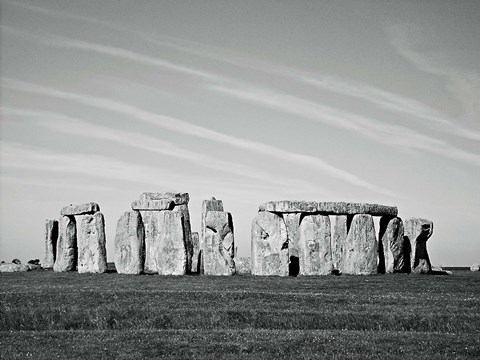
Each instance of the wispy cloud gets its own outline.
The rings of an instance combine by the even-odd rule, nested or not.
[[[315,169],[327,175],[365,189],[390,196],[395,196],[392,192],[370,183],[353,174],[329,164],[322,160],[312,156],[293,153],[279,148],[245,139],[240,138],[225,134],[209,129],[178,119],[149,112],[127,104],[83,94],[78,94],[60,91],[51,88],[11,79],[3,79],[2,83],[5,87],[18,90],[77,102],[85,105],[119,113],[149,124],[176,132],[243,149],[254,153],[266,155],[284,161],[288,161],[296,164],[305,165]]]
[[[229,87],[213,85],[211,89],[237,99],[291,114],[325,124],[329,126],[344,129],[383,144],[409,149],[424,150],[448,158],[462,161],[471,165],[480,166],[480,155],[471,153],[454,147],[445,141],[422,134],[403,126],[395,125],[351,113],[321,104],[315,103],[293,96],[284,94],[268,89],[248,86],[240,87]]]

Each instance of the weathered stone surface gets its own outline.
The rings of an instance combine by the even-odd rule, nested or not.
[[[405,271],[404,240],[404,231],[403,222],[401,218],[382,217],[380,220],[380,228],[379,237],[380,241],[379,246],[379,273],[396,273]]]
[[[55,262],[53,269],[57,272],[63,272],[75,270],[77,263],[77,238],[76,221],[74,216],[62,216],[59,221],[59,235],[57,243]]]
[[[144,224],[144,232],[145,252],[144,271],[147,273],[158,273],[155,262],[156,255],[159,251],[159,236],[160,216],[162,212],[158,211],[140,211],[143,224]]]
[[[124,213],[119,219],[117,224],[115,241],[114,245],[115,259],[115,266],[118,273],[123,274],[140,274],[144,271],[145,253],[145,236],[144,227],[140,212],[132,210]]]
[[[222,275],[226,276],[235,274],[234,249],[234,233],[232,217],[230,213],[218,211],[207,211],[205,222],[206,228],[205,230],[204,275]]]
[[[5,273],[10,272],[21,272],[30,271],[30,269],[27,265],[11,263],[2,263],[0,266],[0,273],[5,272]]]
[[[398,213],[397,207],[388,206],[376,204],[360,203],[330,202],[295,201],[270,201],[259,206],[259,211],[266,211],[282,213],[290,213],[294,212],[305,213],[320,213],[324,215],[344,215],[367,214],[375,216],[387,216],[396,217]]]
[[[354,215],[343,249],[343,264],[340,270],[343,274],[363,275],[376,274],[377,272],[377,244],[373,219],[371,215],[364,214]]]
[[[37,265],[41,265],[40,262],[40,260],[38,259],[32,259],[28,261],[27,264]]]
[[[474,264],[470,267],[470,271],[480,271],[480,264]]]
[[[251,268],[251,258],[249,257],[235,257],[236,274],[239,275],[247,275],[252,273]]]
[[[16,258],[14,259],[13,259],[11,263],[20,265],[21,263],[22,262],[18,259]]]
[[[302,215],[301,213],[283,213],[282,217],[285,223],[287,231],[288,250],[289,256],[289,275],[293,276],[297,276],[299,273],[299,233],[300,219]]]
[[[205,253],[204,241],[205,237],[205,230],[206,226],[205,223],[206,215],[208,211],[224,211],[223,203],[222,200],[216,200],[214,196],[209,200],[204,200],[202,203],[202,217],[200,242],[200,262],[199,266],[200,270],[200,273],[204,273],[204,266],[203,257]]]
[[[187,273],[191,273],[191,268],[193,253],[193,247],[191,235],[192,231],[191,230],[191,224],[189,211],[188,204],[180,204],[175,206],[172,212],[178,212],[182,214],[183,218],[183,228],[185,243],[187,251]]]
[[[85,203],[77,205],[72,205],[72,204],[61,209],[61,215],[68,216],[76,215],[93,214],[96,212],[100,211],[100,208],[98,204],[93,202],[89,202],[91,203]]]
[[[318,203],[311,201],[296,201],[285,200],[281,201],[272,201],[264,203],[259,206],[259,211],[266,211],[284,213],[314,213],[318,211]]]
[[[333,269],[332,253],[331,248],[331,228],[329,216],[319,215],[306,215],[301,221],[299,229],[299,241],[300,275],[324,275],[331,274]]]
[[[409,258],[410,259],[408,272],[419,273],[429,273],[431,270],[431,264],[428,253],[426,244],[428,239],[430,238],[433,232],[433,222],[429,220],[420,218],[411,218],[404,221],[404,252],[410,255]]]
[[[55,261],[57,240],[58,238],[58,220],[46,220],[45,225],[45,241],[44,258],[42,264],[42,268],[49,269],[53,268]]]
[[[80,230],[78,236],[78,273],[103,273],[107,271],[106,250],[106,242],[104,217],[101,212],[97,212],[92,215],[84,215],[81,221]]]
[[[390,216],[395,217],[398,215],[398,211],[397,207],[388,206],[376,204],[360,203],[331,202],[330,202],[318,202],[318,212],[326,214],[349,215],[364,214],[368,214],[374,216]]]
[[[198,232],[192,232],[191,238],[192,240],[193,253],[192,258],[191,272],[194,273],[199,273],[200,271],[200,255],[201,257],[200,241]]]
[[[167,210],[172,210],[175,206],[175,202],[170,199],[160,199],[158,200],[136,200],[132,202],[131,206],[133,210],[158,211]]]
[[[353,215],[336,215],[334,221],[333,233],[332,240],[332,257],[333,265],[334,269],[341,270],[343,267],[343,251],[345,242],[347,237],[351,222],[353,218]]]
[[[289,276],[289,260],[288,253],[287,230],[283,218],[273,213],[267,211],[263,211],[258,213],[252,224],[251,242],[252,250],[252,275],[266,275]]]
[[[189,200],[189,193],[177,193],[169,192],[159,193],[149,192],[145,192],[140,195],[139,200],[141,202],[146,202],[154,200],[165,200],[174,202],[175,205],[181,205],[188,204]]]
[[[158,218],[159,221],[156,247],[159,251],[154,254],[154,263],[159,275],[185,275],[187,272],[187,247],[184,230],[183,215],[181,212],[167,211],[161,211]]]

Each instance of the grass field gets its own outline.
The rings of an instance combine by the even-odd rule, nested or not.
[[[185,358],[206,359],[244,359],[248,358],[295,359],[327,358],[332,359],[480,359],[480,273],[456,272],[451,276],[384,275],[380,276],[268,277],[236,276],[227,278],[198,276],[169,277],[153,276],[128,276],[111,273],[97,275],[34,271],[25,273],[0,274],[0,359],[47,359],[58,358],[81,359]]]

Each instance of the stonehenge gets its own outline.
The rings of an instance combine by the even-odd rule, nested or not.
[[[188,205],[190,198],[188,193],[160,192],[145,192],[131,203],[131,210],[125,212],[118,221],[113,245],[116,271],[121,274],[136,274],[183,275],[191,273],[219,276],[230,276],[236,274],[250,274],[258,276],[309,276],[335,274],[360,275],[391,273],[418,273],[434,274],[427,249],[427,242],[433,233],[433,222],[423,218],[400,219],[397,207],[377,204],[334,202],[296,201],[270,201],[260,205],[251,227],[251,258],[237,258],[232,214],[224,211],[223,201],[214,198],[202,201],[201,232],[192,232]],[[59,272],[74,271],[81,273],[103,273],[107,271],[105,220],[98,204],[92,202],[62,207],[59,220],[45,220],[45,252],[41,267]],[[379,230],[375,229],[374,217],[379,217]]]
[[[325,275],[333,272],[356,275],[403,272],[410,273],[431,273],[431,266],[427,251],[426,242],[433,232],[433,224],[430,220],[413,218],[405,221],[398,217],[397,207],[374,204],[360,203],[297,201],[268,201],[259,206],[259,211],[252,223],[252,274],[285,276],[290,275]],[[378,239],[372,216],[380,217]],[[334,216],[332,228],[330,217]]]
[[[61,216],[59,220],[46,220],[45,225],[45,252],[42,267],[46,269],[52,268],[57,272],[62,272],[78,270],[81,273],[103,273],[107,271],[105,226],[104,217],[97,203],[92,202],[75,205],[68,205],[60,210]],[[80,227],[77,232],[77,222],[75,216],[81,216],[80,223]]]

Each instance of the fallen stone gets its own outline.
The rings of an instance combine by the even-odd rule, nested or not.
[[[159,219],[157,238],[157,244],[156,249],[159,249],[155,254],[154,261],[158,274],[163,275],[185,275],[187,272],[187,247],[184,230],[183,215],[181,212],[167,211],[158,212],[159,216],[158,221]]]
[[[145,253],[145,235],[143,222],[139,211],[132,210],[124,213],[120,218],[117,223],[116,233],[114,245],[115,261],[115,266],[118,273],[123,274],[140,274],[144,271]]]
[[[28,261],[27,264],[37,265],[41,265],[40,262],[40,260],[38,259],[32,259]]]
[[[204,255],[204,275],[221,275],[226,276],[235,274],[234,249],[234,242],[233,221],[230,213],[218,211],[207,211],[205,222],[206,228],[205,232]]]
[[[106,250],[105,224],[103,214],[100,211],[92,215],[87,214],[82,217],[78,239],[78,273],[103,273],[107,271]]]
[[[100,211],[100,208],[98,204],[93,202],[89,202],[91,203],[85,203],[77,205],[72,205],[72,204],[61,209],[61,215],[68,216],[76,215],[93,214],[96,212]]]
[[[470,267],[470,271],[480,271],[480,264],[474,264]]]
[[[147,201],[163,200],[172,201],[176,205],[181,205],[189,203],[189,193],[179,193],[167,192],[161,193],[149,192],[145,192],[140,195],[139,200],[141,202]]]
[[[249,257],[236,257],[235,259],[236,273],[238,275],[247,275],[251,274],[251,258]]]
[[[59,223],[59,235],[57,243],[55,262],[53,269],[57,272],[63,272],[75,270],[77,263],[77,242],[76,221],[74,216],[61,216]]]
[[[379,237],[380,241],[379,248],[379,273],[396,273],[405,272],[404,240],[404,231],[403,222],[401,218],[382,217],[380,220],[380,228]]]
[[[192,240],[193,252],[192,259],[191,272],[194,273],[200,273],[200,255],[201,257],[200,241],[198,232],[192,232],[191,238]]]
[[[300,254],[299,258],[300,270],[300,275],[324,275],[331,274],[333,269],[332,253],[331,248],[331,228],[329,216],[319,215],[306,215],[301,221],[299,229],[299,244]]]
[[[33,264],[27,263],[26,266],[27,266],[29,270],[42,270],[42,266],[39,264]]]
[[[10,272],[21,272],[30,271],[30,269],[27,265],[12,263],[2,263],[0,266],[0,273],[3,272],[5,273]]]
[[[428,239],[430,238],[433,232],[433,222],[429,220],[420,218],[411,218],[404,221],[404,238],[406,242],[404,245],[406,256],[409,260],[408,268],[409,266],[408,272],[417,273],[428,273],[432,270],[426,244]]]
[[[372,215],[362,214],[354,215],[343,249],[343,265],[341,269],[338,269],[344,274],[363,275],[376,274],[377,272],[377,244],[374,224]]]
[[[16,258],[12,260],[13,265],[14,264],[16,264],[20,265],[21,263],[22,262],[18,259]]]
[[[133,210],[156,211],[168,210],[172,210],[175,206],[175,202],[170,199],[160,199],[158,200],[136,200],[132,202],[131,206]]]
[[[285,200],[281,201],[272,201],[264,203],[259,206],[259,211],[265,211],[283,213],[314,213],[318,211],[318,203],[310,201],[294,201]]]
[[[273,213],[266,211],[260,211],[252,223],[251,242],[252,248],[252,275],[266,275],[289,276],[289,258],[286,226],[283,218]]]
[[[58,240],[58,220],[46,220],[45,225],[45,242],[44,259],[42,263],[42,268],[49,269],[53,268],[55,261],[57,240]]]

